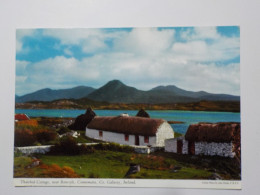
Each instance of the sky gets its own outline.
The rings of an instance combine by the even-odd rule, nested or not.
[[[86,29],[16,29],[16,95],[22,95],[36,91],[44,88],[59,89],[64,89],[79,86],[90,86],[95,88],[99,88],[111,80],[117,79],[128,85],[141,90],[148,90],[155,87],[160,86],[174,85],[183,89],[193,91],[205,91],[213,93],[223,93],[227,94],[240,95],[240,31],[238,26],[223,26],[219,27],[171,27],[149,28],[108,28]]]

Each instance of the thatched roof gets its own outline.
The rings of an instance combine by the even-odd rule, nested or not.
[[[231,123],[224,122],[220,123],[204,123],[194,124],[190,125],[186,133],[185,138],[185,139],[189,141],[200,142],[230,142],[234,140],[240,139],[240,123]]]
[[[108,117],[100,117],[96,116],[87,126],[87,128],[114,132],[128,134],[136,135],[151,136],[155,136],[157,131],[157,130],[161,124],[165,122],[164,120],[160,119],[156,119],[137,117],[124,116]]]

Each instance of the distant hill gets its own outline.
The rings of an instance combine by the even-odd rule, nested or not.
[[[236,96],[225,94],[214,94],[203,91],[200,91],[196,92],[184,90],[173,85],[170,85],[166,86],[159,86],[152,89],[151,91],[159,93],[167,93],[167,92],[173,95],[187,97],[194,98],[200,100],[219,101],[240,101],[240,96]]]
[[[69,89],[65,89],[53,90],[48,88],[42,89],[32,93],[21,96],[15,96],[16,102],[17,103],[33,101],[51,101],[61,99],[71,99],[71,98],[75,99],[79,99],[85,97],[90,93],[94,91],[95,89],[91,87],[82,86],[78,86],[78,87],[71,88]]]
[[[48,88],[37,91],[20,97],[16,95],[16,103],[24,102],[37,101],[51,101],[61,99],[77,99],[86,98],[90,100],[101,102],[114,103],[119,103],[136,104],[140,103],[149,104],[161,104],[184,103],[204,101],[240,101],[240,96],[236,96],[225,94],[214,94],[203,91],[196,92],[184,90],[173,85],[165,86],[159,86],[147,91],[139,90],[133,87],[125,85],[125,84],[118,80],[112,80],[107,83],[103,86],[97,89],[81,86],[69,89],[52,90]]]
[[[173,85],[165,86],[159,86],[152,89],[148,91],[139,90],[133,87],[128,86],[124,84],[118,80],[109,81],[109,82],[100,88],[94,91],[87,96],[87,98],[98,101],[106,101],[112,103],[143,103],[147,104],[151,103],[151,104],[174,103],[180,103],[197,102],[202,100],[221,101],[240,101],[240,96],[235,96],[223,94],[212,94],[207,92],[201,91],[197,92],[187,91],[179,88]]]
[[[110,81],[106,84],[98,89],[94,91],[87,96],[87,98],[98,101],[105,101],[113,103],[135,103],[137,97],[141,96],[146,92],[137,89],[133,87],[130,87],[122,83],[121,81],[117,80],[114,80]]]

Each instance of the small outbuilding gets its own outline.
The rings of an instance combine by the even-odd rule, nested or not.
[[[184,137],[180,137],[172,139],[165,140],[165,151],[170,152],[182,154],[203,155],[207,155],[214,156],[214,155],[234,158],[232,157],[236,156],[240,157],[240,123],[232,123],[225,122],[221,123],[202,123],[194,124],[190,125]]]
[[[147,146],[161,147],[164,146],[165,139],[174,138],[174,132],[171,126],[165,120],[159,119],[155,119],[139,117],[134,117],[126,115],[121,115],[119,116],[114,116],[104,117],[96,116],[87,126],[85,135],[92,138],[109,142],[113,142],[126,145]]]
[[[15,121],[18,122],[16,121],[21,121],[30,120],[30,118],[25,114],[15,114]]]

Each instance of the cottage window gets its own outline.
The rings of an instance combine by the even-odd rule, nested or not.
[[[125,134],[125,141],[129,141],[129,135]]]
[[[149,143],[149,136],[144,136],[144,143]]]
[[[99,131],[99,137],[103,137],[103,131]]]

